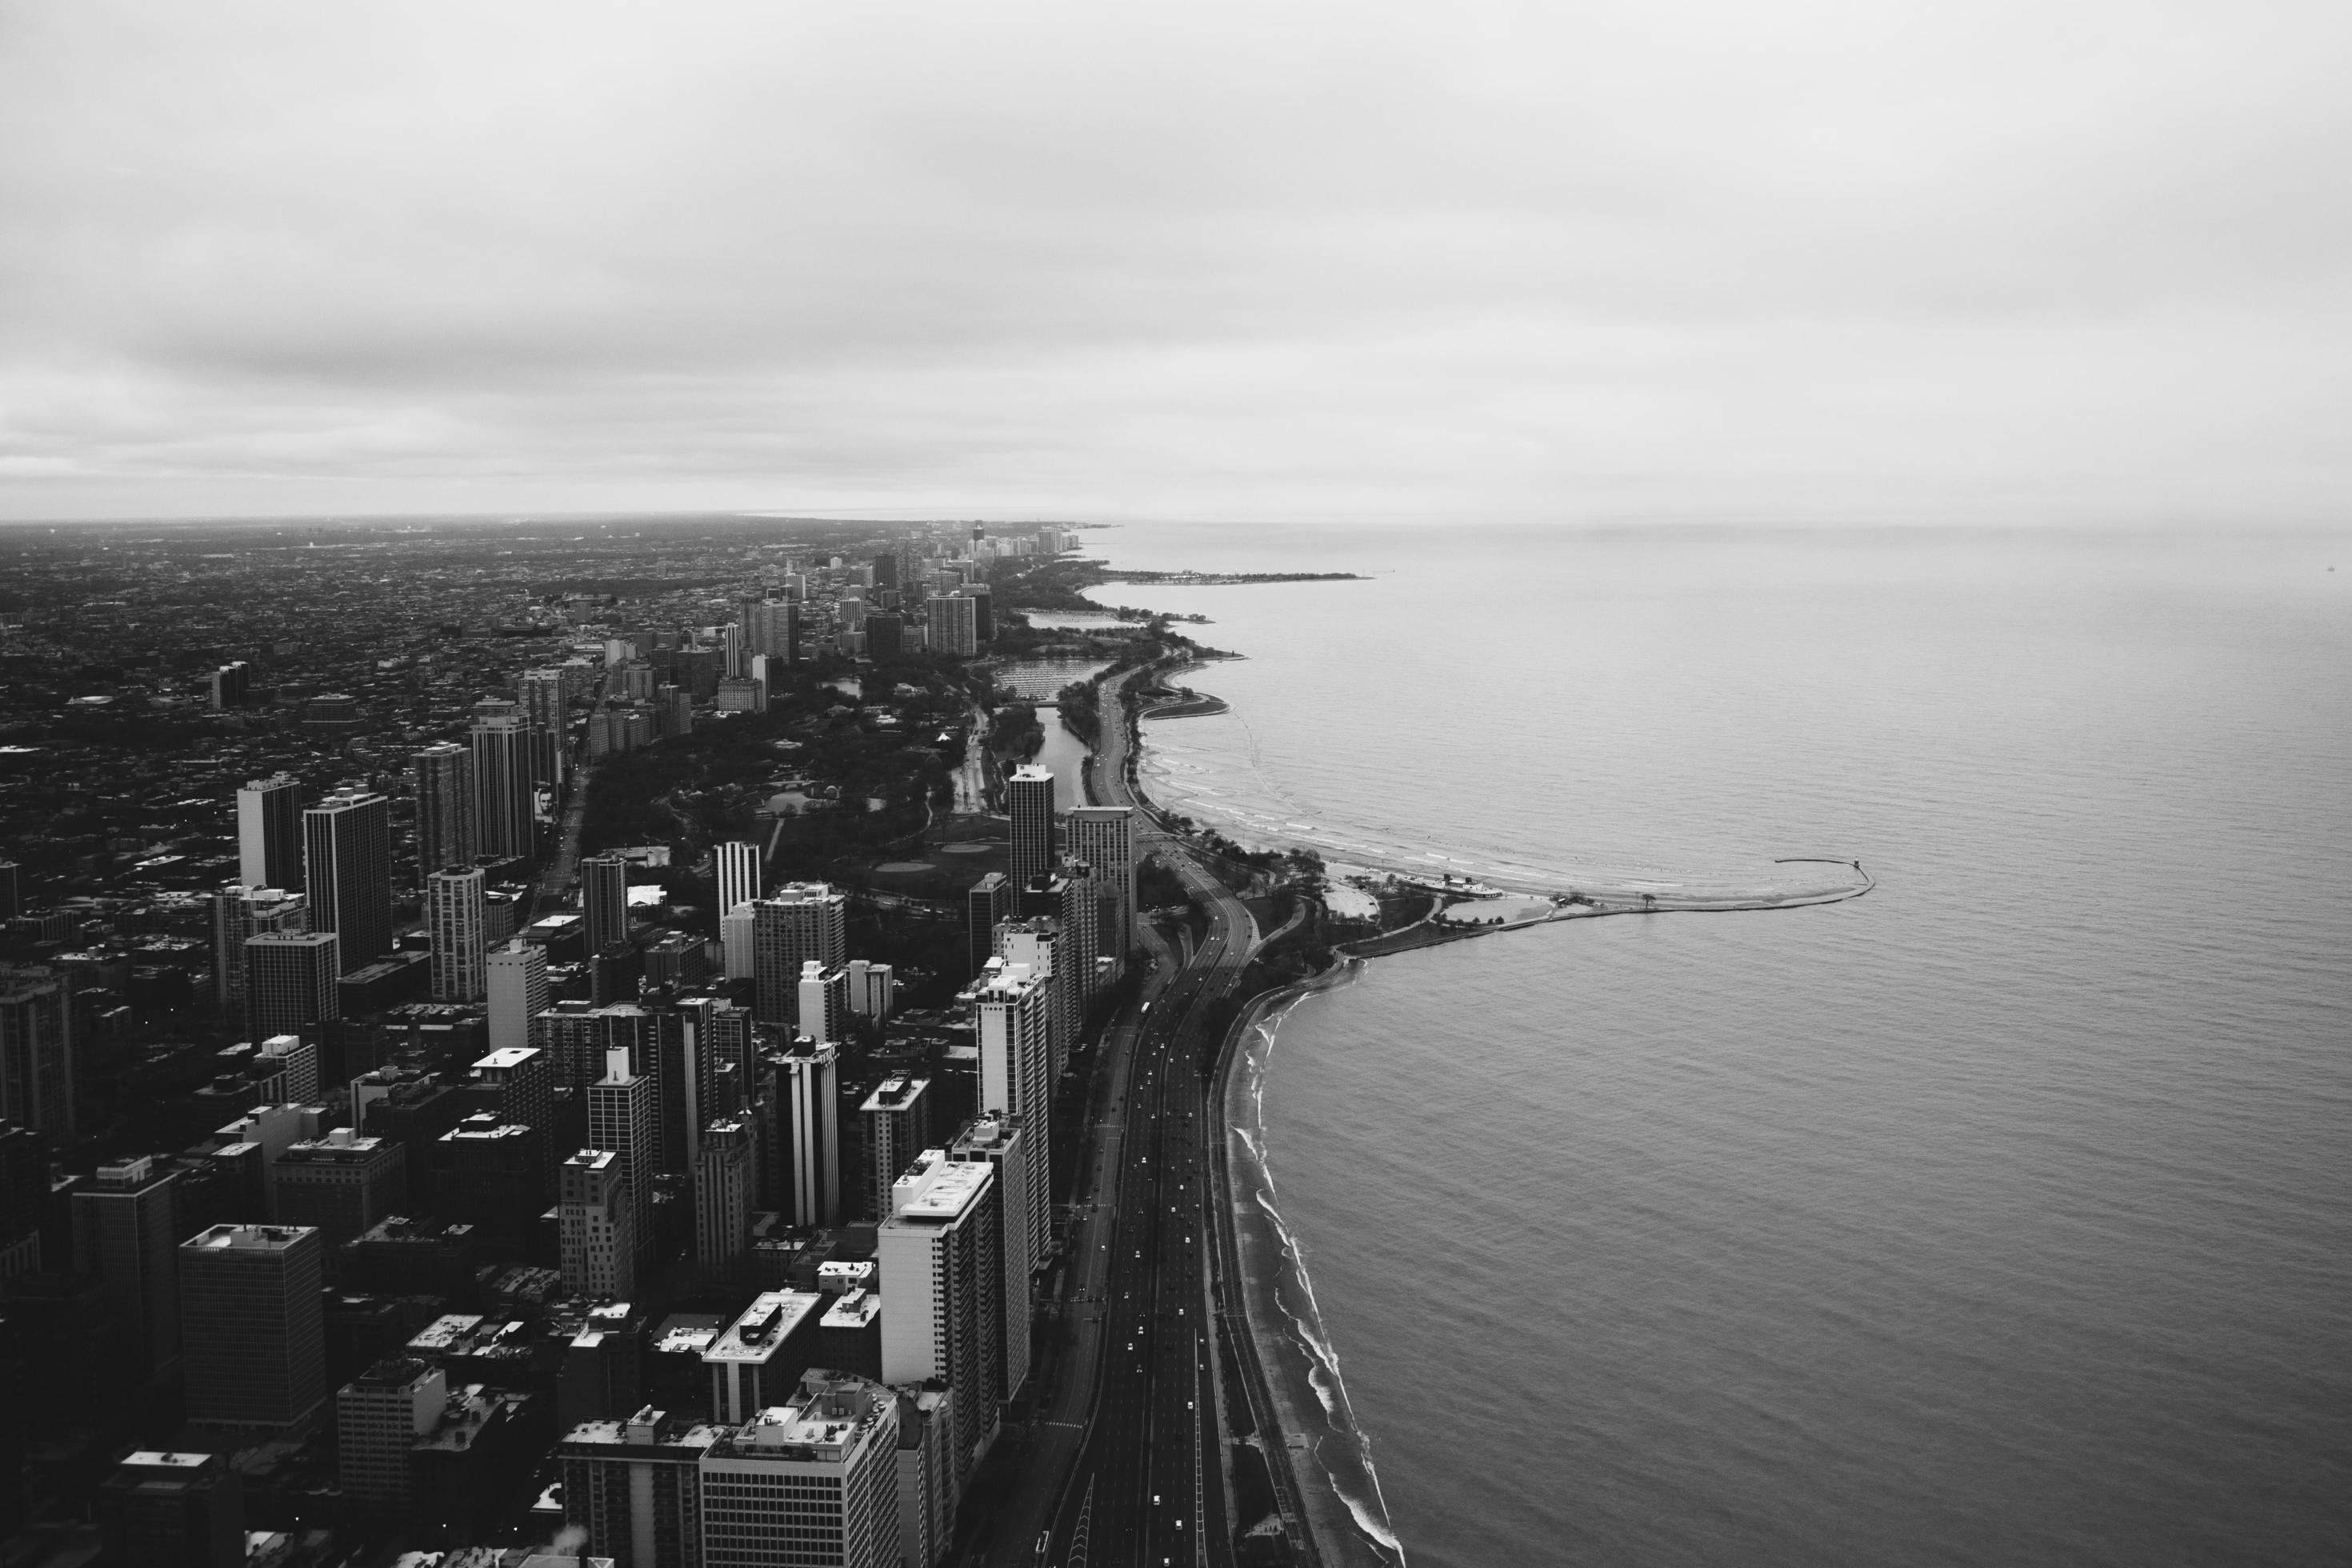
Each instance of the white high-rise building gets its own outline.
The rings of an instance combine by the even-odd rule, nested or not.
[[[632,1070],[630,1051],[625,1047],[606,1050],[604,1077],[589,1087],[589,1147],[617,1154],[627,1184],[635,1244],[641,1248],[650,1241],[652,1195],[659,1136],[657,1086],[653,1077]]]
[[[1055,865],[1055,774],[1043,765],[1028,764],[1016,769],[1005,786],[1011,826],[1010,878],[1016,899],[1035,878],[1048,874]]]
[[[796,1018],[797,1033],[821,1045],[840,1043],[845,1032],[845,1019],[849,1013],[846,967],[828,967],[813,959],[803,964],[797,990]]]
[[[880,1022],[888,1018],[895,1009],[895,978],[892,965],[853,958],[846,966],[847,1005],[851,1013]]]
[[[761,852],[758,845],[739,841],[726,841],[716,847],[718,907],[722,915],[761,897]]]
[[[793,1396],[712,1444],[698,1466],[703,1514],[701,1561],[717,1568],[898,1568],[904,1562],[899,1541],[898,1394],[851,1373],[808,1371]]]
[[[746,902],[722,913],[719,921],[725,976],[731,980],[753,979],[756,973],[755,941],[756,902]]]
[[[958,1484],[970,1474],[996,1432],[1003,1305],[999,1203],[992,1163],[949,1161],[943,1150],[930,1149],[892,1185],[892,1214],[878,1226],[876,1261],[884,1301],[882,1363],[884,1382],[902,1384],[942,1378],[956,1394]]]
[[[635,1270],[638,1242],[632,1199],[622,1159],[617,1151],[583,1148],[564,1162],[559,1172],[559,1226],[562,1275],[567,1291],[595,1299],[629,1298],[635,1291]]]
[[[545,951],[517,938],[487,957],[485,967],[488,996],[488,1043],[493,1050],[521,1048],[530,1046],[530,1020],[548,1008],[550,994]]]
[[[431,938],[431,993],[437,1002],[470,1002],[482,998],[487,987],[487,947],[485,929],[485,874],[478,867],[462,870],[446,869],[434,872],[426,880],[426,910]]]
[[[1052,1081],[1050,1074],[1052,994],[1046,983],[1027,966],[993,960],[982,983],[967,993],[980,1059],[980,1110],[984,1116],[1005,1111],[1019,1115],[1035,1143],[1024,1149],[1032,1191],[1050,1191],[1050,1157],[1047,1132]],[[1032,1257],[1042,1257],[1050,1246],[1050,1210],[1040,1208],[1030,1219]]]
[[[1069,955],[1070,942],[1060,920],[1044,916],[1004,921],[996,927],[996,953],[1009,967],[1021,966],[1042,979],[1048,992],[1048,1080],[1059,1078],[1084,1013],[1084,993]]]

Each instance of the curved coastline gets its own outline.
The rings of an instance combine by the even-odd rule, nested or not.
[[[1371,958],[1559,921],[1629,914],[1735,912],[1809,907],[1859,899],[1876,886],[1858,858],[1791,855],[1771,864],[1848,867],[1860,882],[1767,891],[1691,892],[1629,879],[1580,879],[1573,895],[1490,876],[1484,889],[1445,895],[1414,925],[1333,949],[1340,959],[1319,976],[1248,996],[1222,1045],[1208,1109],[1219,1273],[1232,1281],[1232,1295],[1220,1291],[1220,1318],[1244,1330],[1236,1342],[1253,1409],[1253,1432],[1237,1443],[1258,1448],[1272,1474],[1279,1517],[1301,1561],[1334,1568],[1401,1568],[1406,1557],[1381,1491],[1370,1436],[1357,1425],[1336,1350],[1323,1329],[1301,1240],[1281,1217],[1263,1122],[1264,1078],[1280,1025],[1307,998],[1351,982]],[[1542,913],[1482,924],[1440,920],[1448,908],[1501,889],[1549,901]],[[1126,714],[1131,745],[1129,778],[1136,797],[1155,818],[1166,814],[1143,786],[1143,720],[1155,716],[1148,705]],[[1374,855],[1371,868],[1427,879],[1428,866]],[[1322,1484],[1308,1485],[1301,1458],[1311,1458]]]

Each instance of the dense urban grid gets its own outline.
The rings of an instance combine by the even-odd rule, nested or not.
[[[1293,1560],[1304,1542],[1252,1422],[1247,1349],[1211,1325],[1204,1099],[1264,919],[1301,934],[1294,864],[1158,822],[1129,791],[1129,724],[1139,703],[1198,701],[1159,678],[1202,651],[1142,611],[1045,631],[1020,608],[1082,604],[1063,531],[717,519],[38,528],[0,539],[0,1404],[5,1563],[755,1565]],[[1033,763],[1045,735],[1034,701],[1061,682],[1066,727],[1096,746],[1082,781]]]

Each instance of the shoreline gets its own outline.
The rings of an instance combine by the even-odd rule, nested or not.
[[[1238,1307],[1221,1303],[1219,1315],[1229,1325],[1238,1314],[1251,1352],[1252,1435],[1232,1443],[1256,1448],[1275,1471],[1278,1511],[1297,1514],[1291,1534],[1305,1561],[1330,1568],[1402,1568],[1406,1555],[1387,1512],[1368,1436],[1356,1422],[1337,1352],[1323,1328],[1299,1239],[1283,1222],[1265,1149],[1262,1115],[1264,1074],[1284,1018],[1308,997],[1352,983],[1365,961],[1345,961],[1314,978],[1261,993],[1248,1001],[1223,1044],[1209,1102],[1218,1121],[1212,1164],[1221,1259],[1230,1269]]]

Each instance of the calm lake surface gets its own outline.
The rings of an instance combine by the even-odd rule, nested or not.
[[[1580,921],[1375,963],[1359,984],[1297,1008],[1273,1044],[1264,1107],[1269,1162],[1404,1550],[1415,1563],[2324,1563],[2352,1559],[2352,542],[2342,538],[2074,532],[1219,529],[1154,524],[1083,534],[1085,549],[1132,567],[1368,572],[1370,582],[1183,590],[1113,585],[1105,595],[1214,617],[1198,637],[1250,657],[1186,679],[1234,703],[1231,715],[1150,727],[1149,787],[1179,808],[1253,841],[1311,843],[1338,858],[1654,879],[1805,855],[1861,858],[1879,885],[1860,901],[1796,911]]]

